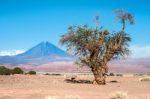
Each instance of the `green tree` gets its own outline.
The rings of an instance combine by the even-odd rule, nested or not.
[[[15,74],[23,74],[24,72],[21,68],[17,67],[16,66],[13,70],[12,68],[12,73]]]
[[[4,66],[0,66],[0,75],[8,75],[12,74],[11,70],[9,69]]]
[[[28,74],[32,75],[36,75],[36,72],[34,71],[29,71]]]
[[[97,28],[99,27],[94,28],[86,26],[77,26],[69,27],[67,33],[66,33],[63,35],[62,35],[60,40],[61,44],[66,46],[67,48],[67,50],[71,50],[73,53],[79,57],[78,62],[77,62],[79,65],[86,66],[90,67],[93,74],[95,78],[93,83],[103,85],[107,82],[105,81],[106,77],[106,73],[108,72],[108,68],[107,64],[111,59],[116,58],[117,58],[128,55],[129,53],[129,48],[128,50],[129,43],[131,40],[131,39],[127,33],[125,31],[125,27],[126,21],[130,21],[128,22],[133,23],[133,17],[130,13],[123,11],[122,11],[120,16],[120,12],[117,12],[117,18],[119,18],[119,20],[122,20],[122,27],[123,27],[120,31],[112,33],[111,34],[108,30],[104,30],[101,28]],[[99,18],[96,18],[97,22]],[[129,17],[124,17],[124,16],[128,16]]]

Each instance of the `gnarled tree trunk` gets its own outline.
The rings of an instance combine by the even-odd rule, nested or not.
[[[101,66],[93,66],[91,67],[94,77],[95,78],[93,83],[95,84],[104,85],[106,84],[106,74],[108,70],[108,68],[106,64],[107,64],[107,58],[103,59],[99,64]],[[91,62],[92,60],[96,60],[98,56],[100,49],[99,48],[102,44],[107,34],[108,36],[109,32],[108,31],[104,31],[98,41],[96,42],[94,47],[92,47],[93,51],[90,55]]]
[[[94,80],[93,84],[104,85],[106,84],[106,78],[107,68],[108,70],[107,66],[94,66],[92,69],[93,74],[94,76]]]

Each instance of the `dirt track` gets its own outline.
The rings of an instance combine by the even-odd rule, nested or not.
[[[65,80],[64,76],[59,76],[39,75],[31,76],[29,75],[15,75],[11,76],[0,76],[0,99],[109,99],[111,93],[113,93],[117,91],[120,91],[127,92],[130,99],[150,99],[150,82],[140,82],[138,79],[142,77],[108,77],[107,80],[107,84],[102,86],[90,84],[83,84],[71,83],[67,83],[63,80]],[[81,79],[82,80],[91,80],[92,82],[93,76],[78,76],[77,80]],[[111,80],[116,80],[119,82],[117,83],[110,83]]]

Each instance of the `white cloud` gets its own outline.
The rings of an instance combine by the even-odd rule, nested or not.
[[[25,51],[21,50],[3,50],[5,51],[0,51],[0,56],[11,56],[23,53]]]
[[[148,46],[131,46],[130,49],[132,52],[131,57],[134,58],[150,58],[150,45]]]

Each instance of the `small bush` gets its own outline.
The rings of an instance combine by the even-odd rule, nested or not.
[[[0,66],[0,75],[8,75],[12,74],[12,73],[11,69],[7,68],[4,66]]]
[[[0,75],[4,75],[17,74],[23,74],[24,72],[21,68],[17,67],[16,67],[13,69],[6,68],[5,66],[0,66]]]
[[[150,81],[150,77],[143,77],[145,78],[141,78],[140,81]]]
[[[45,73],[44,75],[51,75],[49,73]]]
[[[53,74],[50,75],[59,76],[62,74],[53,73]]]
[[[29,71],[28,74],[32,75],[36,75],[36,72],[34,71]]]
[[[12,68],[12,73],[15,74],[23,74],[24,72],[21,68],[17,67],[13,69]]]
[[[48,74],[50,73],[46,73],[43,75],[48,75],[57,76],[61,76],[61,74],[56,73]]]
[[[116,76],[121,76],[122,78],[123,74],[116,74]]]
[[[114,73],[110,73],[109,76],[115,76],[115,74]]]
[[[128,93],[119,91],[117,92],[116,92],[112,94],[111,93],[110,99],[127,99],[127,94]]]
[[[134,76],[145,76],[142,74],[134,74]]]

